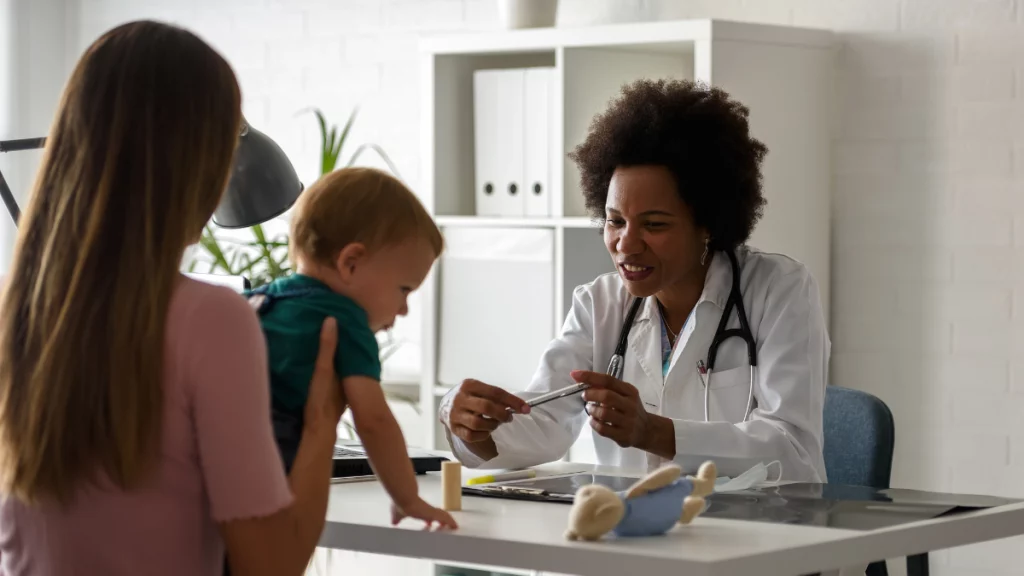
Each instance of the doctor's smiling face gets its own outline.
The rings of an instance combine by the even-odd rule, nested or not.
[[[594,119],[586,139],[569,154],[580,170],[580,186],[587,209],[596,217],[605,219],[604,234],[606,245],[629,292],[636,296],[656,296],[672,331],[679,330],[703,291],[707,270],[715,255],[745,244],[760,217],[765,201],[762,193],[760,165],[768,149],[749,133],[747,108],[721,90],[688,80],[644,79],[624,85],[621,96]],[[708,238],[709,256],[702,267],[701,258]]]
[[[678,190],[675,178],[667,168],[659,165],[617,166],[609,183],[605,211],[604,239],[608,250],[630,294],[640,297],[646,297],[687,284],[703,284],[706,267],[700,264],[708,232],[695,225],[691,209],[683,200]]]

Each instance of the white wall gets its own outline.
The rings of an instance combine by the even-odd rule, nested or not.
[[[712,17],[830,28],[842,32],[841,77],[843,98],[836,124],[834,195],[835,242],[833,263],[834,383],[873,391],[891,405],[897,420],[897,454],[893,482],[898,486],[1024,496],[1024,359],[1024,306],[1024,195],[1016,194],[1024,169],[1024,0],[561,0],[560,21],[565,27],[612,21]],[[355,105],[363,107],[352,136],[358,141],[375,140],[393,155],[407,181],[418,183],[419,102],[415,35],[424,32],[494,28],[497,24],[496,0],[69,0],[80,13],[78,50],[108,27],[131,18],[150,17],[178,22],[195,30],[228,55],[242,82],[248,119],[280,142],[308,183],[316,173],[317,139],[313,119],[295,112],[315,104],[340,123]],[[1019,540],[932,554],[935,574],[1019,574],[1023,548]],[[418,332],[414,319],[404,332],[413,338]]]
[[[0,140],[40,137],[46,135],[67,74],[71,43],[65,42],[69,33],[77,33],[77,23],[72,12],[67,11],[65,0],[0,0]],[[40,151],[20,151],[0,155],[0,168],[20,206],[24,207],[41,155]],[[0,204],[0,272],[7,270],[14,238],[14,225],[5,208]]]

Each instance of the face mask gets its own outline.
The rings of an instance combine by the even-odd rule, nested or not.
[[[774,461],[767,464],[760,462],[735,478],[723,477],[718,479],[714,488],[714,492],[729,492],[740,491],[768,484],[776,484],[781,480],[782,474],[782,466],[780,461]],[[772,481],[768,481],[768,468],[773,464],[778,464],[779,470],[778,476]]]

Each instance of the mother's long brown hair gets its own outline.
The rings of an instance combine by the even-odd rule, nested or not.
[[[239,87],[228,63],[195,35],[173,26],[147,21],[124,24],[106,33],[87,49],[70,77],[53,124],[29,204],[20,222],[13,265],[0,300],[0,491],[28,502],[50,499],[66,504],[84,482],[107,480],[125,490],[143,483],[159,455],[164,398],[163,373],[166,318],[185,247],[196,240],[216,207],[227,182],[241,119]]]

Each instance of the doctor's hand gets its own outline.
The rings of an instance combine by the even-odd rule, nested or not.
[[[500,388],[470,379],[464,380],[451,403],[447,425],[452,433],[467,443],[479,443],[489,441],[491,434],[500,424],[511,421],[514,413],[528,414],[529,408],[525,401]]]
[[[600,435],[612,440],[621,447],[635,447],[668,459],[675,457],[674,427],[671,420],[662,416],[648,413],[645,409],[636,388],[632,385],[606,374],[589,371],[576,370],[570,374],[575,381],[589,385],[588,389],[583,392],[583,399],[588,403],[586,409],[590,417],[590,425]]]

